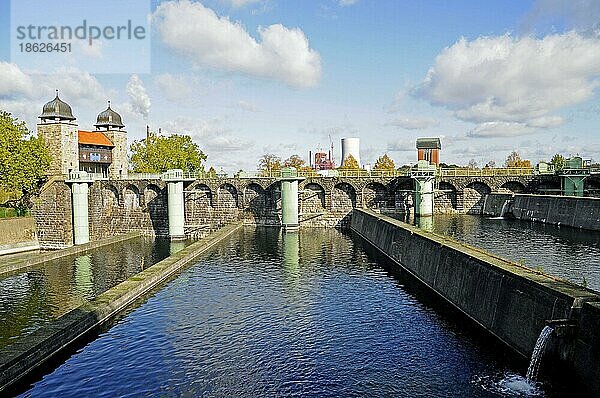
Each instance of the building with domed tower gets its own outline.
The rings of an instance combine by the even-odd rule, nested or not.
[[[112,109],[109,101],[107,109],[101,112],[97,117],[94,131],[79,130],[77,122],[69,105],[60,99],[57,91],[55,99],[44,105],[38,128],[38,135],[42,136],[52,158],[51,164],[47,174],[51,176],[64,176],[76,171],[83,171],[106,178],[115,179],[122,179],[127,177],[128,166],[127,145],[127,136],[121,116]]]
[[[59,98],[58,90],[56,90],[56,97],[51,101],[44,105],[42,113],[39,117],[40,121],[37,126],[38,135],[44,138],[46,146],[51,157],[51,162],[47,174],[51,176],[54,175],[67,175],[71,172],[79,170],[79,161],[78,126],[70,106]]]

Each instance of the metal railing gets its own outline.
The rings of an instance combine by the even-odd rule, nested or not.
[[[452,169],[440,169],[440,175],[443,177],[485,177],[508,176],[529,176],[535,174],[535,168],[486,168],[480,169],[458,168],[454,168]]]
[[[329,177],[346,178],[386,178],[409,177],[415,174],[416,168],[411,169],[389,170],[373,170],[369,171],[362,169],[342,169],[326,170],[318,172],[314,170],[298,170],[296,176],[306,178],[325,178]],[[529,176],[537,174],[535,168],[486,168],[480,169],[458,168],[439,168],[434,171],[437,176],[446,177],[486,177],[509,176]],[[269,171],[241,171],[235,174],[232,178],[268,178],[279,179],[283,177],[282,170],[273,170]],[[207,179],[216,179],[231,178],[227,173],[190,172],[179,172],[176,177],[184,180]],[[167,172],[168,173],[129,173],[123,180],[155,180],[172,178],[175,174]],[[97,180],[109,180],[107,176],[100,173],[87,173],[86,179]],[[588,169],[590,173],[600,173],[600,168]],[[74,180],[78,179],[77,173],[72,173],[68,178]]]

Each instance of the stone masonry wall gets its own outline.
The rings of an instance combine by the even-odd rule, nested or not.
[[[42,190],[40,196],[35,202],[32,214],[35,218],[37,238],[41,247],[47,249],[67,247],[73,245],[72,222],[72,207],[71,188],[61,180],[54,180],[46,185]]]

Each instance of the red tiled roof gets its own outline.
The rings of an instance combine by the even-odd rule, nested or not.
[[[104,134],[100,132],[95,132],[83,131],[79,130],[78,139],[79,144],[93,145],[114,147],[114,145]]]

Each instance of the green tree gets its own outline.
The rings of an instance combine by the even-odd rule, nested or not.
[[[273,154],[269,153],[263,155],[259,160],[258,164],[258,168],[260,171],[269,172],[276,171],[280,170],[282,166],[281,163],[281,158]]]
[[[551,158],[550,163],[555,166],[555,170],[559,171],[563,169],[565,165],[566,161],[566,159],[562,155],[557,153]]]
[[[348,155],[348,156],[344,161],[340,169],[355,170],[360,169],[360,167],[357,161],[352,155]]]
[[[160,173],[172,169],[180,169],[191,172],[204,171],[202,163],[207,157],[193,141],[191,137],[187,135],[182,135],[175,134],[168,136],[162,136],[152,135],[143,140],[135,141],[131,144],[131,162],[134,172],[143,173]]]
[[[5,197],[11,197],[3,204],[8,207],[19,208],[32,208],[31,198],[38,193],[46,178],[45,173],[51,163],[51,158],[41,137],[34,137],[30,135],[24,122],[19,122],[17,118],[13,118],[11,114],[0,110],[0,189]]]
[[[378,158],[373,168],[375,170],[387,171],[391,171],[395,170],[395,166],[394,161],[387,155],[389,154],[384,154],[384,155]]]

